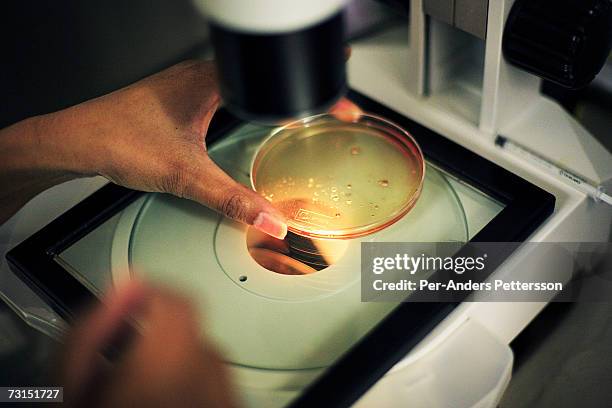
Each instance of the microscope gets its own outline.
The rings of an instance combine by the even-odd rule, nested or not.
[[[238,0],[195,0],[196,5],[210,21],[210,32],[217,64],[222,96],[228,109],[243,119],[272,123],[291,118],[298,118],[321,112],[330,107],[347,89],[345,70],[343,38],[343,11],[346,0],[287,1],[279,0],[242,1]],[[529,73],[572,89],[586,86],[601,69],[609,53],[612,42],[611,6],[608,0],[570,1],[557,2],[550,0],[527,1],[519,0],[506,4],[512,8],[503,31],[503,53],[508,62]],[[405,61],[418,67],[411,87],[418,95],[426,91],[423,87],[427,81],[433,88],[439,87],[450,65],[438,73],[438,59],[451,57],[444,52],[461,52],[461,35],[443,39],[437,24],[441,23],[486,41],[489,0],[422,0],[408,3],[413,8],[411,29],[422,38],[413,40],[411,61]],[[427,33],[421,30],[428,24]]]
[[[570,114],[540,91],[542,78],[573,90],[590,83],[608,58],[612,38],[612,4],[610,0],[404,0],[410,11],[405,23],[352,43],[351,63],[345,64],[342,0],[194,0],[209,20],[223,102],[237,118],[223,118],[208,154],[236,180],[248,185],[255,151],[271,131],[267,124],[323,112],[345,93],[364,110],[397,123],[418,141],[427,162],[423,191],[417,203],[401,221],[365,239],[381,243],[487,242],[513,246],[512,253],[485,278],[515,280],[573,278],[575,259],[553,256],[533,245],[600,243],[609,240],[612,215],[609,207],[523,158],[514,156],[494,143],[501,135],[599,186],[612,189],[612,163],[609,152]],[[249,406],[283,407],[344,406],[391,408],[399,406],[456,407],[496,407],[512,373],[513,355],[509,344],[540,312],[550,300],[496,301],[477,291],[453,302],[367,302],[361,296],[361,242],[347,240],[344,255],[316,273],[300,275],[274,273],[254,261],[248,250],[246,227],[198,204],[166,195],[142,193],[107,184],[14,248],[6,257],[14,274],[1,274],[16,290],[1,294],[29,325],[59,339],[67,327],[65,318],[75,314],[84,300],[91,300],[109,286],[138,275],[188,294],[207,317],[207,334],[221,343],[242,400]],[[27,214],[45,214],[49,200],[31,203]],[[81,179],[79,188],[98,188],[94,180]]]

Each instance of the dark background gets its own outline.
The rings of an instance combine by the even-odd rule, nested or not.
[[[188,0],[161,1],[157,0],[88,0],[40,1],[4,1],[0,6],[1,35],[0,40],[0,128],[33,115],[57,110],[109,92],[157,71],[178,61],[194,55],[207,43],[207,29],[204,19]]]

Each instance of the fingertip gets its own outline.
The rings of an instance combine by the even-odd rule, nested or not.
[[[107,295],[105,303],[111,308],[115,315],[125,316],[133,313],[142,306],[142,304],[146,301],[148,288],[140,279],[131,278],[130,279],[120,283]]]
[[[275,238],[280,239],[284,239],[287,234],[287,224],[282,220],[276,216],[266,212],[260,212],[253,221],[253,226],[259,230]]]
[[[350,46],[345,46],[344,51],[345,62],[346,60],[347,62],[350,58],[352,53],[352,47]]]
[[[334,115],[338,119],[342,121],[349,122],[353,122],[359,119],[364,112],[355,104],[346,98],[342,98],[330,109],[330,113]]]

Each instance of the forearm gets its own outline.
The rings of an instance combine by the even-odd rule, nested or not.
[[[67,130],[62,122],[61,112],[48,115],[38,116],[19,122],[0,131],[0,224],[7,220],[33,197],[50,187],[68,180],[84,175],[77,167],[67,152],[71,150],[61,145],[67,141],[63,135]]]
[[[114,92],[55,113],[32,118],[0,131],[0,223],[6,220],[30,199],[45,189],[72,178],[94,175],[100,175],[119,185],[148,192],[162,192],[193,200],[217,210],[229,217],[251,225],[268,234],[281,239],[286,235],[286,226],[283,215],[265,198],[232,179],[208,156],[205,141],[208,126],[219,102],[219,95],[213,62],[197,61],[186,61]]]

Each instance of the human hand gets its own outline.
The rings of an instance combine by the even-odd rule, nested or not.
[[[210,121],[220,101],[213,62],[189,61],[174,66],[117,91],[41,118],[43,128],[53,130],[54,137],[46,137],[44,142],[53,146],[47,154],[62,162],[54,164],[78,175],[102,175],[114,183],[138,190],[168,193],[197,201],[241,222],[253,225],[269,235],[281,238],[286,234],[286,226],[282,215],[264,198],[248,188],[234,181],[211,160],[207,153],[205,138]]]
[[[205,140],[207,130],[211,119],[220,102],[214,64],[201,61],[187,61],[114,92],[53,114],[40,117],[43,129],[52,129],[54,137],[45,134],[45,142],[53,148],[46,154],[61,162],[54,165],[79,175],[102,175],[114,183],[138,190],[167,193],[197,201],[229,217],[253,226],[274,237],[283,239],[287,230],[284,218],[264,197],[235,181],[219,168],[208,155]],[[331,110],[340,118],[359,108],[344,98]]]
[[[175,294],[159,289],[147,287],[137,282],[130,283],[107,296],[103,305],[94,310],[83,320],[77,324],[67,340],[60,364],[60,385],[64,386],[64,399],[67,407],[113,407],[117,406],[148,407],[198,406],[205,407],[234,407],[227,370],[214,347],[202,337],[197,316],[190,303]],[[135,317],[144,328],[141,335],[133,337],[116,361],[110,363],[99,354],[124,333],[127,317]]]

